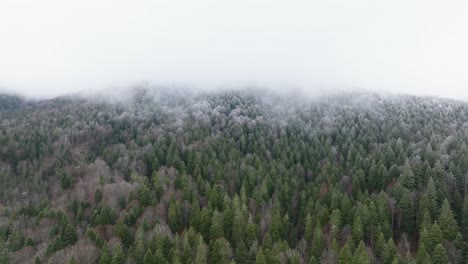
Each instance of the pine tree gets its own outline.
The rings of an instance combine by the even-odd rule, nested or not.
[[[161,249],[158,249],[153,256],[154,262],[156,264],[165,264],[167,263],[163,253]],[[177,255],[176,255],[174,260],[173,263],[177,263]]]
[[[281,216],[279,212],[280,211],[275,210],[272,215],[271,221],[270,234],[273,241],[275,242],[279,240],[283,239],[283,227],[284,227]]]
[[[144,185],[138,190],[138,199],[143,207],[146,207],[150,205],[151,203],[151,193],[149,189],[146,184],[142,184]]]
[[[310,242],[312,240],[313,234],[313,225],[312,218],[309,212],[306,217],[305,226],[305,236],[306,240]],[[468,216],[468,211],[467,212],[467,218]],[[468,207],[466,208],[468,209]],[[467,219],[468,221],[468,218]]]
[[[399,178],[399,181],[402,185],[404,187],[410,191],[414,190],[415,186],[415,177],[408,162],[409,161],[407,161],[404,166],[403,171]]]
[[[239,209],[236,209],[234,213],[234,217],[232,227],[232,242],[236,245],[245,239],[245,232],[246,224],[244,218],[243,212]]]
[[[436,245],[441,244],[443,241],[443,235],[436,221],[429,232],[428,243],[428,250],[429,252],[433,252],[435,249]]]
[[[416,260],[417,264],[428,264],[428,259],[430,262],[430,256],[427,252],[424,243],[421,243],[418,249],[417,257]]]
[[[212,262],[215,263],[219,263],[223,264],[224,263],[228,263],[228,250],[225,245],[225,240],[222,238],[215,240],[211,249],[211,254],[210,254]]]
[[[153,264],[154,262],[153,255],[150,249],[148,249],[143,259],[143,263],[146,264]]]
[[[462,225],[461,223],[462,229],[462,234],[464,238],[468,240],[468,195],[466,198],[465,196],[464,202],[462,216]]]
[[[425,229],[430,230],[432,226],[432,222],[429,211],[427,210],[425,210],[424,214],[423,214],[419,228],[422,230],[425,228]]]
[[[97,188],[95,191],[94,196],[95,203],[98,204],[100,203],[103,197],[103,193],[101,188]]]
[[[120,244],[117,244],[114,249],[113,255],[112,258],[112,264],[124,264],[125,262],[125,257],[122,248]]]
[[[182,214],[180,205],[178,201],[173,200],[170,204],[168,210],[168,223],[172,231],[175,232],[179,231],[179,228],[181,228],[182,222]]]
[[[351,264],[371,264],[372,262],[367,252],[363,241],[360,241],[359,245],[354,254],[352,260]]]
[[[211,225],[210,232],[210,239],[215,239],[219,238],[224,237],[223,223],[222,220],[222,214],[216,210],[213,212]]]
[[[267,264],[267,262],[264,254],[262,249],[260,249],[257,254],[255,262],[255,264]]]
[[[65,246],[74,244],[78,239],[75,229],[69,224],[66,227],[62,236],[62,240]]]
[[[246,263],[248,263],[249,259],[249,255],[246,247],[244,242],[242,240],[237,246],[235,251],[234,258],[236,262],[237,263],[241,264]]]
[[[337,237],[341,229],[341,214],[339,209],[334,209],[330,217],[331,233],[333,237]]]
[[[445,250],[443,246],[440,243],[436,245],[434,252],[432,256],[432,262],[436,264],[449,264],[448,258]]]
[[[76,258],[73,256],[72,256],[69,261],[68,264],[77,264]]]
[[[399,207],[400,207],[402,211],[402,215],[401,226],[400,228],[402,232],[406,233],[410,236],[412,236],[415,230],[415,215],[412,202],[410,195],[411,194],[407,191],[403,194],[402,198],[399,203]]]
[[[339,264],[346,264],[351,263],[353,258],[353,254],[352,254],[350,246],[346,243],[341,250],[338,261]]]
[[[438,220],[440,227],[445,239],[450,240],[454,240],[458,231],[458,227],[456,221],[450,208],[450,204],[446,198],[442,204],[442,206],[441,211]]]
[[[124,247],[128,248],[132,245],[133,241],[131,240],[133,240],[128,227],[127,226],[123,221],[119,220],[115,226],[114,229],[115,234],[119,237],[120,237],[122,243]]]
[[[20,232],[19,230],[15,229],[12,233],[10,237],[9,249],[13,252],[17,251],[22,248],[25,242],[25,238],[24,237]]]
[[[378,259],[382,259],[383,258],[386,245],[385,238],[384,234],[381,231],[377,239],[374,250],[375,254]]]
[[[314,235],[312,243],[311,254],[316,257],[319,258],[321,255],[325,247],[325,239],[324,237],[322,228],[319,226],[318,225],[315,229]]]
[[[356,215],[353,225],[352,232],[352,234],[355,244],[357,244],[364,238],[364,234],[363,225],[361,219],[359,215]]]
[[[395,244],[393,238],[389,238],[389,239],[385,248],[384,255],[384,262],[385,264],[389,264],[393,262],[394,257],[397,253],[397,249]]]
[[[432,177],[430,177],[428,183],[426,192],[429,200],[430,206],[429,210],[430,209],[431,216],[434,220],[435,217],[437,217],[439,209],[438,202],[438,197],[436,188],[435,183]]]
[[[111,255],[109,251],[109,249],[105,243],[104,246],[103,246],[99,260],[99,264],[112,264],[112,260]]]
[[[317,264],[317,262],[314,256],[311,256],[308,263],[311,264]]]

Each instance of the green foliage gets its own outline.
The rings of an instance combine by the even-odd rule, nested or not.
[[[114,250],[112,258],[112,264],[124,264],[125,262],[125,257],[124,253],[120,244],[117,244],[114,249]]]
[[[73,256],[72,256],[69,261],[68,264],[77,264],[76,258]]]
[[[170,203],[168,210],[168,222],[171,229],[175,232],[177,232],[182,226],[182,213],[180,203],[174,200]]]
[[[338,261],[339,264],[345,264],[352,263],[353,257],[353,253],[352,255],[351,249],[349,245],[350,244],[345,244],[343,248],[341,250]]]
[[[358,244],[364,238],[364,234],[363,225],[361,219],[359,215],[356,215],[353,225],[352,232],[353,237],[355,244]]]
[[[450,240],[454,240],[458,232],[458,226],[450,207],[450,205],[447,199],[445,199],[442,204],[442,206],[438,220],[439,225],[443,235],[445,239]]]
[[[262,249],[260,249],[257,254],[255,261],[255,264],[267,264],[267,261]]]
[[[151,203],[151,194],[149,189],[144,183],[143,186],[139,189],[138,194],[138,199],[140,202],[142,206],[146,207],[150,205]]]
[[[428,243],[427,242],[429,252],[433,252],[438,244],[441,244],[443,241],[443,235],[439,226],[436,221],[429,232]]]
[[[9,245],[9,250],[13,252],[20,250],[23,247],[25,243],[25,239],[23,234],[17,229],[14,229],[10,236]]]
[[[448,258],[446,252],[444,248],[441,244],[437,244],[434,251],[432,255],[432,261],[433,263],[442,264],[447,264],[449,263]]]
[[[103,193],[101,188],[97,188],[94,194],[94,200],[96,204],[100,203],[103,197]]]
[[[417,256],[416,261],[417,264],[426,264],[430,263],[430,259],[431,259],[429,254],[426,250],[424,243],[421,243],[419,247]]]
[[[356,264],[371,264],[372,262],[367,252],[364,244],[363,241],[361,241],[353,256],[351,263]]]
[[[112,264],[112,257],[107,246],[108,245],[104,245],[102,249],[101,254],[99,260],[99,264]]]
[[[391,238],[390,238],[387,243],[385,248],[384,255],[383,259],[385,264],[389,264],[392,263],[395,256],[396,254],[397,256],[397,249],[393,239]]]
[[[468,215],[468,199],[465,199],[464,173],[468,170],[468,133],[465,128],[468,105],[454,101],[403,96],[385,97],[375,94],[339,95],[315,102],[256,91],[231,91],[179,94],[141,89],[126,101],[117,103],[71,98],[18,104],[14,111],[0,113],[3,122],[0,131],[0,198],[2,202],[0,232],[0,264],[12,261],[26,245],[37,253],[45,245],[44,263],[56,252],[77,243],[94,243],[101,249],[100,262],[118,264],[129,262],[142,263],[368,263],[372,260],[378,263],[444,263],[447,258],[456,259],[460,252],[467,261]],[[105,243],[118,243],[111,251]]]
[[[468,196],[466,197],[465,197],[463,206],[462,221],[461,225],[462,227],[462,233],[465,239],[468,239]]]

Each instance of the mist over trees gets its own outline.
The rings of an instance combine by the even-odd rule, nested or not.
[[[349,93],[310,100],[259,90],[240,90],[192,92],[154,90],[141,88],[119,97],[68,97],[32,102],[13,96],[0,96],[0,263],[317,263],[466,263],[468,259],[468,104],[451,100],[409,96],[385,96],[375,93]]]

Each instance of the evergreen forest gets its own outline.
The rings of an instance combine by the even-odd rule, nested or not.
[[[421,264],[468,263],[468,103],[449,99],[359,92],[312,97],[256,89],[186,92],[181,90],[138,88],[130,90],[125,96],[67,96],[46,100],[31,100],[9,95],[0,95],[0,263],[88,263],[111,264],[136,263],[153,264],[220,263],[283,264],[344,263]]]

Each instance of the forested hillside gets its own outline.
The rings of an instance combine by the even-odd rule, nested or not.
[[[0,263],[277,263],[419,263],[468,263],[468,104],[444,99],[352,93],[312,100],[255,90],[204,92],[172,92],[138,89],[121,98],[80,98],[66,97],[33,102],[10,96],[0,96]]]

